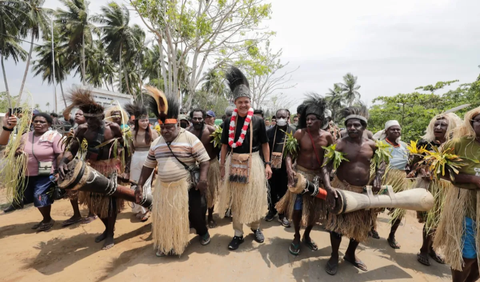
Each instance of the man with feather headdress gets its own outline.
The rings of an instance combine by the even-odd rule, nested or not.
[[[260,220],[267,210],[268,203],[267,198],[267,180],[271,177],[272,173],[270,160],[268,139],[264,121],[260,118],[254,115],[254,111],[251,107],[251,94],[248,81],[242,72],[237,67],[231,67],[228,71],[226,77],[233,95],[236,107],[230,119],[224,122],[221,140],[222,144],[220,164],[223,182],[221,187],[219,204],[220,208],[220,214],[223,218],[225,210],[231,208],[233,215],[233,222],[234,236],[228,247],[231,250],[236,250],[244,240],[243,233],[243,224],[249,224],[257,243],[264,243],[264,236],[260,229]],[[265,164],[260,156],[259,150],[262,150]],[[230,155],[226,157],[229,150]]]
[[[125,151],[124,146],[124,142],[121,130],[118,124],[103,121],[104,115],[104,108],[96,102],[88,90],[75,89],[70,96],[71,104],[66,110],[67,112],[76,107],[83,111],[86,123],[80,125],[74,135],[66,139],[67,148],[59,166],[60,177],[64,179],[68,171],[67,164],[75,157],[83,159],[88,162],[90,166],[107,177],[116,177],[120,180],[123,174],[128,172],[128,167],[125,167],[125,163],[129,161],[130,153]],[[114,233],[117,214],[121,211],[124,201],[121,199],[91,192],[84,192],[79,195],[80,202],[86,204],[92,212],[100,217],[105,226],[105,231],[100,235],[95,238],[95,242],[105,241],[103,247],[104,251],[114,246]]]
[[[336,170],[336,174],[334,180],[330,183],[330,173],[333,168],[327,159],[328,169],[324,171],[324,181],[325,187],[329,192],[327,198],[327,202],[330,208],[334,208],[336,195],[335,189],[339,189],[362,193],[365,186],[370,183],[371,175],[371,163],[377,149],[376,143],[364,136],[364,132],[367,126],[367,113],[360,108],[351,107],[346,109],[342,112],[345,117],[345,124],[348,135],[337,141],[335,151],[340,152],[347,159],[340,163]],[[367,269],[366,265],[356,257],[355,252],[360,242],[366,241],[368,237],[368,233],[376,219],[376,212],[369,210],[362,210],[349,213],[337,215],[329,212],[326,222],[326,229],[330,231],[330,237],[332,249],[331,257],[327,263],[326,272],[331,275],[335,275],[338,270],[338,252],[343,234],[351,239],[350,240],[344,259],[360,269],[366,271]],[[378,192],[381,187],[381,179],[384,173],[385,164],[377,165],[373,184],[373,191]]]
[[[220,168],[218,160],[219,148],[214,145],[214,139],[212,135],[215,131],[215,127],[205,123],[205,119],[207,115],[202,109],[195,109],[190,112],[190,116],[192,124],[187,130],[196,136],[202,143],[210,157],[210,164],[208,174],[208,186],[206,196],[208,212],[208,219],[207,219],[209,228],[212,228],[216,226],[213,216],[214,206],[218,197],[218,187],[220,183]]]
[[[202,143],[195,135],[180,127],[179,114],[179,105],[175,97],[166,95],[154,87],[146,86],[147,93],[150,95],[149,100],[150,109],[158,118],[161,129],[161,135],[151,145],[147,158],[144,163],[136,191],[137,203],[140,203],[144,192],[144,184],[158,165],[158,172],[156,186],[153,195],[154,203],[152,209],[152,230],[155,250],[157,256],[162,257],[166,255],[181,255],[184,251],[189,242],[189,235],[190,225],[194,228],[199,236],[201,245],[206,245],[210,243],[210,237],[205,221],[206,205],[204,197],[207,189],[207,176],[210,158]],[[200,168],[196,169],[197,163]]]
[[[301,112],[297,131],[292,135],[297,141],[299,145],[297,159],[291,152],[287,152],[286,161],[285,160],[288,179],[288,187],[299,185],[300,181],[294,181],[297,177],[297,173],[303,175],[304,178],[318,186],[320,182],[321,171],[324,160],[324,151],[323,147],[327,147],[334,143],[334,141],[330,133],[322,129],[325,118],[325,109],[326,103],[324,98],[317,94],[310,94],[302,105],[304,106]],[[326,218],[326,213],[324,200],[312,196],[308,194],[295,194],[289,190],[276,206],[279,212],[285,212],[288,218],[292,219],[294,225],[295,231],[294,239],[289,247],[289,252],[294,255],[299,255],[301,245],[300,230],[301,226],[306,226],[302,242],[313,251],[319,250],[316,244],[310,237],[310,233],[315,223]]]

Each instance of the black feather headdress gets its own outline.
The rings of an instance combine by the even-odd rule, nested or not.
[[[246,97],[251,98],[250,90],[248,81],[244,74],[241,71],[241,70],[236,67],[232,66],[227,72],[226,74],[226,78],[229,86],[233,94],[234,100],[235,100],[241,97]]]
[[[348,107],[343,109],[341,113],[342,113],[342,115],[345,120],[345,124],[350,119],[356,119],[360,120],[362,124],[366,127],[368,122],[369,116],[368,110],[366,106],[362,105],[363,106],[355,107]]]
[[[83,111],[85,117],[101,117],[104,113],[104,107],[95,101],[92,95],[91,96],[91,91],[78,88],[75,89],[70,92],[69,100],[71,101],[71,105],[66,108],[64,112],[64,116],[68,114],[75,107],[76,107]]]
[[[155,115],[162,123],[174,123],[168,119],[177,119],[179,114],[179,104],[176,98],[171,95],[166,95],[161,91],[154,87],[150,86],[145,86],[146,91],[150,96],[148,100],[148,104],[150,109]]]
[[[313,114],[320,120],[323,122],[325,120],[325,116],[326,102],[324,97],[319,94],[315,93],[310,93],[308,94],[307,95],[307,99],[301,104],[305,107],[302,110],[299,121],[299,127],[302,128],[306,128],[306,119],[308,115]]]
[[[147,110],[145,106],[138,102],[134,103],[125,105],[125,109],[132,118],[133,116],[133,119],[143,119],[148,117],[148,115]]]

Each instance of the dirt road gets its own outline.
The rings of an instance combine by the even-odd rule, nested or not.
[[[255,243],[251,235],[247,236],[244,242],[237,251],[231,252],[226,248],[233,234],[230,219],[216,219],[220,226],[210,230],[212,240],[210,245],[203,247],[198,243],[198,238],[191,234],[192,240],[185,253],[180,257],[157,258],[152,247],[150,222],[142,223],[135,220],[129,208],[119,215],[115,236],[115,248],[102,252],[101,245],[94,242],[94,237],[103,232],[103,225],[100,220],[61,229],[61,222],[71,216],[71,207],[67,200],[56,201],[52,208],[52,216],[57,222],[50,232],[37,233],[30,227],[42,219],[39,213],[33,206],[8,214],[0,214],[0,264],[3,268],[0,272],[0,281],[183,281],[385,281],[450,281],[450,271],[447,266],[438,264],[431,260],[431,266],[427,267],[417,263],[416,256],[421,244],[421,226],[410,211],[397,233],[397,240],[402,246],[400,250],[394,250],[389,247],[385,239],[389,230],[387,214],[380,215],[379,226],[380,240],[370,239],[367,245],[360,244],[358,256],[367,264],[369,271],[363,272],[341,260],[338,274],[334,277],[325,274],[324,267],[330,255],[329,234],[317,225],[312,232],[312,237],[319,246],[319,251],[313,253],[305,247],[297,258],[289,254],[287,249],[293,237],[293,228],[285,229],[275,221],[269,223],[261,222],[266,239],[264,244]],[[349,241],[344,239],[340,250],[342,256]]]

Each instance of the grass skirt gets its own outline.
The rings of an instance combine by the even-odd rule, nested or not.
[[[480,191],[476,190],[462,189],[452,185],[446,192],[439,224],[436,231],[434,240],[433,247],[442,251],[445,257],[445,262],[450,265],[452,269],[462,271],[464,263],[462,254],[463,246],[462,236],[465,231],[465,226],[464,217],[469,217],[476,221],[476,236],[477,260],[480,265],[479,237],[480,233],[480,221],[476,220],[480,218]]]
[[[218,188],[220,184],[221,178],[220,170],[220,166],[217,158],[213,158],[215,159],[210,160],[210,164],[208,172],[208,185],[206,197],[207,203],[207,208],[213,208],[217,200],[218,196]]]
[[[173,182],[163,182],[157,179],[155,188],[153,194],[152,221],[152,232],[154,244],[154,249],[167,254],[171,251],[180,256],[184,251],[189,242],[189,235],[190,231],[189,224],[189,197],[188,193],[190,186],[188,179],[184,179]]]
[[[433,232],[437,227],[439,223],[442,210],[446,193],[449,189],[453,187],[452,182],[442,179],[439,180],[435,179],[428,181],[422,178],[418,178],[416,183],[414,185],[415,188],[425,188],[433,195],[434,199],[434,206],[427,212],[417,212],[417,217],[420,223],[425,223],[425,228],[428,233]]]
[[[234,217],[242,224],[248,224],[260,220],[266,213],[268,206],[268,196],[267,181],[265,175],[265,166],[258,152],[252,153],[252,163],[250,171],[250,180],[248,184],[238,183],[229,181],[229,174],[231,159],[231,155],[228,155],[225,166],[225,176],[221,185],[221,189],[219,195],[219,211],[222,218],[225,216],[225,211],[229,208],[231,208]]]
[[[106,218],[112,215],[109,211],[113,213],[119,213],[123,209],[124,205],[124,200],[117,198],[109,197],[102,194],[81,191],[78,194],[79,203],[87,205],[90,211],[91,212],[97,215],[101,218]],[[120,159],[107,159],[109,160],[90,161],[89,165],[103,175],[110,178],[114,172],[120,173],[124,170],[120,168],[122,165]],[[116,200],[116,211],[110,211],[111,200]],[[119,185],[123,185],[120,182]]]
[[[292,219],[295,203],[297,197],[303,197],[303,203],[301,225],[303,227],[313,225],[317,222],[326,219],[326,212],[325,201],[319,198],[313,197],[308,194],[300,195],[293,193],[288,189],[285,194],[277,203],[275,207],[279,214],[285,214],[288,219]],[[296,172],[302,174],[307,180],[312,181],[315,176],[320,174],[320,170],[309,170],[298,165],[297,164]]]
[[[352,238],[359,242],[366,242],[368,238],[368,233],[376,220],[377,214],[374,210],[360,210],[349,213],[336,215],[328,212],[326,223],[326,229],[343,235],[349,238]],[[351,185],[341,181],[336,176],[331,184],[333,188],[360,193],[363,193],[363,187]]]
[[[385,185],[390,185],[395,193],[405,191],[411,188],[414,182],[408,179],[407,180],[406,172],[403,170],[394,169],[390,168],[387,173],[385,177]],[[400,209],[394,208],[396,209],[391,209],[391,223],[398,219],[399,221],[404,217],[406,213],[406,209]]]

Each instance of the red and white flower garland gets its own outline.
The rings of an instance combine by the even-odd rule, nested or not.
[[[236,122],[238,114],[238,110],[236,109],[233,111],[230,122],[229,129],[229,139],[228,143],[232,148],[236,148],[241,146],[243,144],[247,131],[249,125],[253,116],[254,111],[253,108],[250,108],[245,119],[244,124],[242,128],[241,133],[237,141],[238,142],[234,142],[234,139],[236,127]]]

